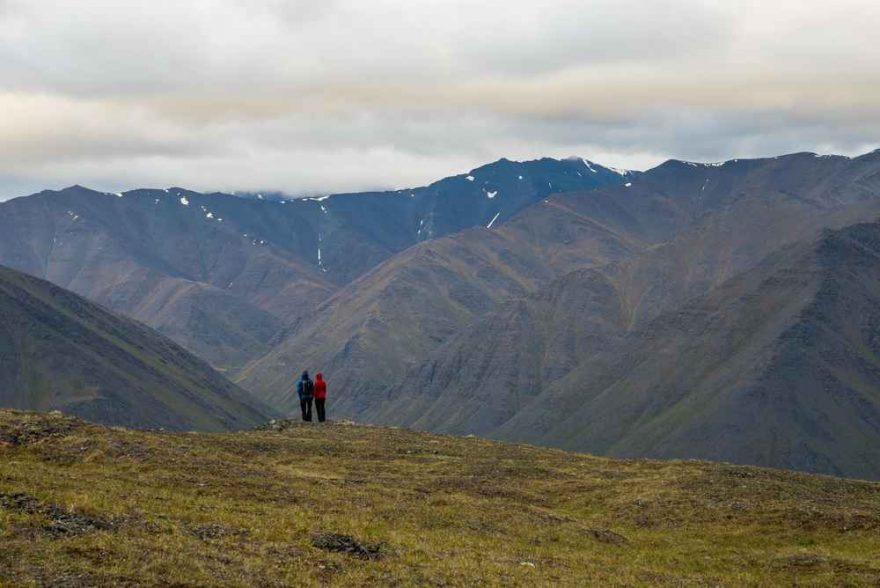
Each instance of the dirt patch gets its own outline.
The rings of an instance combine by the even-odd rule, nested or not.
[[[816,553],[801,553],[778,556],[771,561],[772,568],[793,571],[813,572],[820,569],[829,569],[841,574],[861,574],[876,579],[880,576],[880,570],[863,562]]]
[[[250,534],[249,530],[245,529],[226,526],[218,524],[208,524],[204,525],[189,525],[187,528],[188,531],[200,539],[206,541],[226,538],[231,537],[244,537]]]
[[[16,447],[29,445],[48,438],[54,438],[66,436],[80,424],[73,420],[60,417],[46,416],[48,417],[27,421],[17,421],[14,426],[0,428],[0,443]]]
[[[85,561],[94,566],[101,566],[112,560],[114,556],[113,552],[106,548],[94,546],[87,546],[76,544],[70,544],[64,548],[64,552],[78,560]]]
[[[40,512],[42,508],[42,503],[37,499],[24,493],[18,493],[6,494],[0,493],[0,508],[17,512],[21,512],[29,514],[35,514]]]
[[[418,492],[432,495],[439,492],[462,493],[477,497],[506,500],[541,506],[547,506],[547,498],[539,494],[522,490],[525,484],[515,484],[506,480],[479,476],[441,476],[428,483],[414,488]]]
[[[774,565],[778,567],[798,569],[812,569],[823,566],[828,564],[828,558],[822,555],[816,554],[795,554],[778,558],[774,561]]]
[[[263,556],[270,559],[277,560],[284,560],[301,558],[306,555],[306,551],[299,547],[288,544],[270,544],[264,548]]]
[[[312,536],[312,545],[317,548],[327,551],[342,553],[366,559],[377,559],[384,556],[388,546],[383,542],[378,542],[372,543],[362,542],[349,535],[334,533],[317,533]]]
[[[852,509],[843,507],[834,510],[813,508],[801,508],[785,513],[790,525],[807,530],[829,529],[843,533],[855,531],[872,531],[880,529],[880,516],[877,512]]]
[[[578,523],[577,519],[568,515],[561,515],[549,510],[535,508],[531,508],[529,512],[535,519],[539,520],[543,523],[557,524]]]
[[[304,423],[299,419],[272,419],[272,420],[254,427],[254,431],[265,431],[282,432],[297,429],[307,428],[313,425],[309,423]]]
[[[328,583],[332,582],[335,575],[343,571],[343,567],[338,562],[330,561],[320,561],[316,566],[320,578],[322,582]]]
[[[630,543],[629,539],[622,535],[608,529],[601,529],[589,528],[584,530],[586,534],[599,542],[614,545],[625,545]]]
[[[0,507],[11,511],[34,515],[41,515],[47,517],[49,522],[41,527],[41,532],[53,538],[81,535],[87,533],[100,530],[110,530],[114,528],[113,521],[101,517],[75,512],[54,504],[47,504],[32,496],[22,493],[16,493],[8,494],[0,493]]]
[[[47,586],[54,588],[84,588],[101,585],[103,582],[93,575],[87,572],[82,572],[73,571],[69,572],[62,572],[55,575],[46,577],[41,580],[40,585]]]
[[[109,530],[113,528],[113,524],[109,521],[101,518],[85,514],[72,512],[54,505],[50,505],[45,512],[50,517],[50,523],[44,527],[45,532],[55,538],[69,536],[75,536],[98,530]]]

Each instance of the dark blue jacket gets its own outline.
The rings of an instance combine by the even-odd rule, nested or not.
[[[303,375],[302,379],[299,380],[297,384],[297,393],[301,401],[302,400],[309,400],[313,398],[314,390],[314,385],[312,381],[307,375]]]

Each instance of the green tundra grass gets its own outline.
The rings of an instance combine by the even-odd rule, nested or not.
[[[280,424],[268,430],[220,434],[146,432],[102,427],[58,415],[0,411],[0,585],[174,585],[187,586],[362,585],[505,586],[664,585],[879,585],[880,576],[880,484],[725,464],[606,459],[533,447],[344,424]]]

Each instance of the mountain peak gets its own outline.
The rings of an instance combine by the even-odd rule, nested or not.
[[[699,162],[676,159],[669,159],[660,165],[658,168],[684,166],[695,168],[703,168],[722,167],[727,164],[738,161],[739,160],[731,160],[719,162]]]
[[[79,184],[73,184],[75,185],[68,186],[61,189],[53,192],[60,193],[74,193],[79,192],[98,193],[102,193],[98,191]]]

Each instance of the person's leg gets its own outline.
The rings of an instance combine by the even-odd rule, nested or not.
[[[307,416],[306,420],[309,422],[313,421],[312,420],[312,399],[310,398],[306,401],[307,407]]]
[[[301,410],[302,414],[302,420],[305,421],[307,420],[307,411],[306,402],[304,399],[300,399]]]
[[[325,407],[325,403],[324,399],[315,399],[315,406],[317,411],[318,421],[323,423],[325,420],[325,413],[324,411]]]

